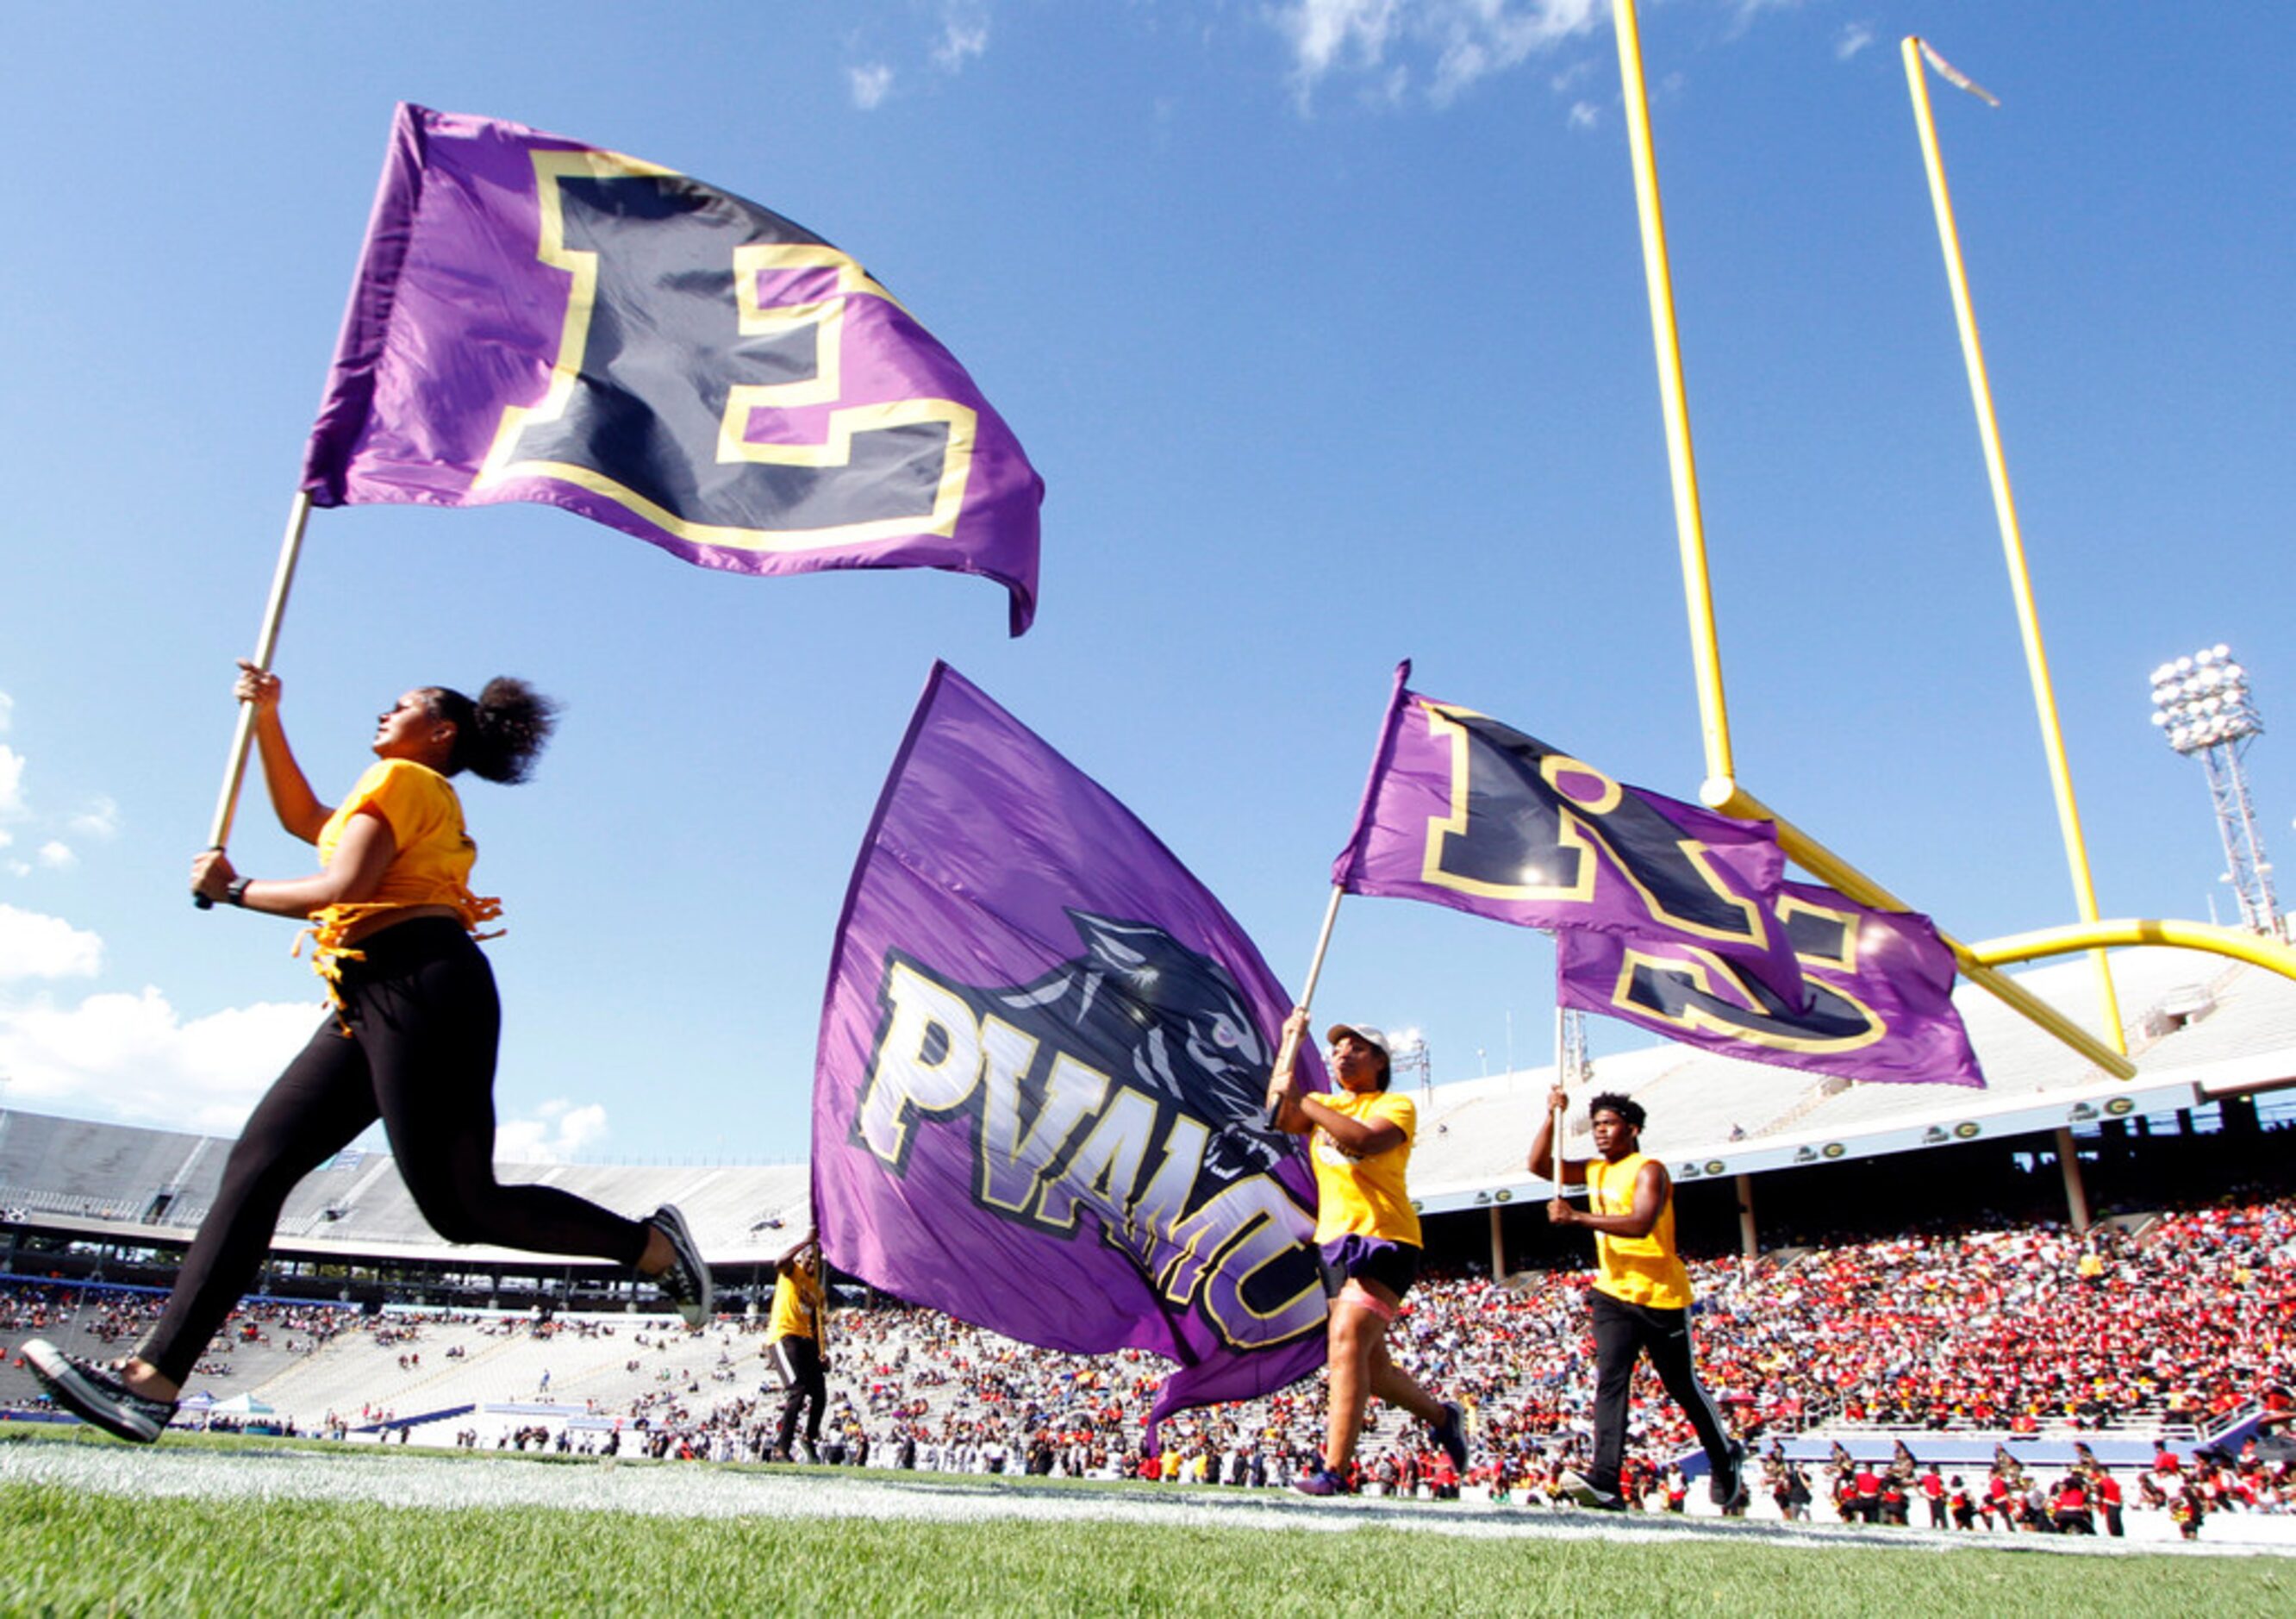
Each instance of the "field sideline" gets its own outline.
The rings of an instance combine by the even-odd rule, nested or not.
[[[250,1613],[295,1610],[581,1612],[644,1606],[677,1612],[835,1610],[878,1613],[1160,1613],[1211,1603],[1226,1611],[1429,1614],[1526,1606],[1543,1615],[1711,1612],[1966,1614],[1984,1605],[2114,1615],[2277,1610],[2296,1592],[2295,1548],[2147,1545],[2047,1536],[1991,1537],[1520,1508],[1471,1503],[1306,1500],[1275,1492],[417,1451],[184,1436],[146,1451],[53,1428],[0,1426],[0,1514],[10,1549],[0,1564],[0,1611]]]

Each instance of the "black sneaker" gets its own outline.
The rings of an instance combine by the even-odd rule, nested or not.
[[[65,1354],[47,1340],[36,1338],[20,1344],[20,1354],[61,1407],[112,1434],[133,1443],[155,1442],[177,1410],[177,1402],[150,1400],[134,1393],[111,1369]]]
[[[1730,1443],[1726,1465],[1714,1468],[1710,1483],[1710,1498],[1713,1504],[1728,1513],[1747,1504],[1749,1493],[1743,1479],[1744,1448],[1742,1442],[1734,1441]]]
[[[673,1252],[669,1266],[649,1279],[670,1300],[689,1327],[698,1328],[705,1325],[710,1317],[715,1290],[710,1272],[678,1208],[665,1204],[657,1210],[649,1221],[669,1239]]]
[[[1443,1403],[1444,1420],[1429,1430],[1432,1440],[1447,1456],[1456,1470],[1464,1476],[1468,1467],[1468,1451],[1466,1440],[1465,1413],[1460,1404],[1447,1401]]]

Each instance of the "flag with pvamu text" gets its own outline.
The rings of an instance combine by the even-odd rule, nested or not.
[[[1772,822],[1732,819],[1623,783],[1559,749],[1477,711],[1407,690],[1410,663],[1400,664],[1355,831],[1332,867],[1332,883],[1347,892],[1429,901],[1521,926],[1669,940],[1705,949],[1750,974],[1786,1004],[1800,1006],[1805,993],[1796,955],[1775,913],[1785,862]]]
[[[952,355],[856,259],[773,211],[668,168],[508,123],[401,104],[322,408],[307,448],[302,485],[314,505],[549,503],[638,538],[698,565],[761,575],[847,568],[926,567],[987,576],[1009,588],[1012,633],[1025,631],[1035,610],[1042,483],[1013,433]]]
[[[836,937],[817,1051],[811,1162],[814,1203],[829,1261],[884,1291],[1033,1344],[1080,1354],[1146,1349],[1175,1363],[1152,1414],[1267,1393],[1312,1370],[1324,1360],[1325,1304],[1312,1237],[1315,1182],[1300,1139],[1270,1130],[1262,1106],[1288,996],[1226,909],[1128,809],[953,670],[937,664],[889,776],[855,871]],[[1315,1053],[1302,1052],[1308,1083],[1325,1082]]]

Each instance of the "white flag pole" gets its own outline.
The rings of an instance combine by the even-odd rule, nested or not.
[[[1311,1007],[1319,976],[1328,949],[1344,889],[1333,884],[1309,968],[1302,987],[1299,1006],[1303,1012]],[[1270,1074],[1270,1085],[1265,1100],[1267,1122],[1273,1127],[1282,1106],[1282,1094],[1286,1089],[1297,1057],[1300,1034],[1288,1029]]]
[[[253,661],[259,671],[270,670],[310,508],[308,492],[299,489],[294,497],[261,626]],[[243,779],[256,711],[252,702],[241,702],[229,760],[210,826],[208,847],[220,851],[227,844]],[[204,896],[194,896],[194,904],[204,910],[213,903]]]

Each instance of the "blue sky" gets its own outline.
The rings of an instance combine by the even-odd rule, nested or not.
[[[1288,982],[1303,975],[1395,661],[1414,657],[1420,689],[1486,710],[1647,788],[1693,797],[1703,768],[1609,7],[1579,0],[901,0],[640,6],[10,7],[0,245],[0,453],[9,473],[0,640],[0,1104],[226,1132],[316,1019],[316,988],[283,922],[190,909],[182,891],[226,762],[232,659],[249,651],[397,100],[512,119],[679,168],[784,212],[857,257],[965,361],[1047,479],[1040,618],[1011,642],[1000,589],[939,572],[725,578],[545,507],[319,513],[281,643],[291,735],[325,798],[357,774],[374,714],[407,686],[522,673],[567,703],[563,734],[530,785],[467,790],[483,891],[505,897],[504,1141],[521,1154],[700,1160],[802,1156],[818,1004],[838,907],[869,810],[931,661],[945,656],[1124,800],[1224,899]],[[2289,7],[1666,1],[1641,12],[1739,775],[1751,789],[1972,941],[2075,916],[1896,46],[1919,31],[2005,103],[1932,89],[2103,913],[2230,918],[2202,777],[2145,723],[2152,665],[2220,640],[2247,662],[2267,723],[2296,709],[2290,623],[2296,109],[2281,77],[2296,39]],[[1437,1081],[1545,1060],[1554,1007],[1546,940],[1430,908],[1357,900],[1342,909],[1318,1008],[1425,1033]],[[2249,755],[2267,842],[2296,842],[2296,752],[2269,735]],[[233,854],[259,876],[306,869],[251,788]]]

